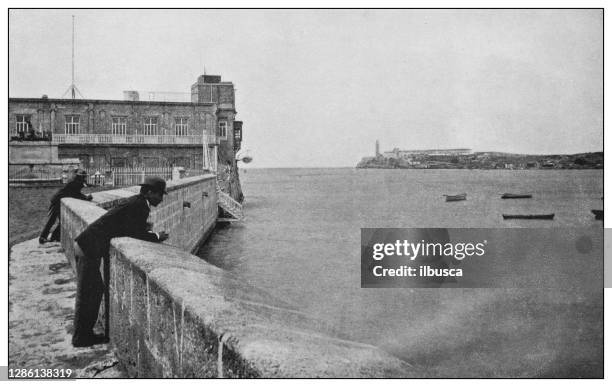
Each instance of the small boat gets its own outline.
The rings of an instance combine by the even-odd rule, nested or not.
[[[552,214],[538,214],[518,215],[514,215],[502,214],[504,220],[505,219],[536,219],[551,220],[553,219],[555,214],[554,213]]]
[[[466,200],[467,194],[465,193],[461,194],[455,195],[443,195],[446,199],[447,202],[455,201],[459,201]]]
[[[604,216],[604,211],[602,210],[591,210],[591,212],[595,215],[595,219],[598,220],[603,220]]]
[[[532,198],[532,195],[530,194],[519,194],[505,193],[500,197],[503,199],[523,199]]]

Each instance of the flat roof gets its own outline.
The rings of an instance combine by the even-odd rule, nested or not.
[[[164,105],[187,106],[211,106],[216,104],[209,102],[203,103],[181,102],[159,101],[145,101],[115,100],[93,99],[65,99],[43,98],[16,98],[10,97],[8,102],[16,102],[59,103],[73,104],[88,103],[104,103],[127,104],[154,105]]]
[[[221,82],[217,82],[213,83],[209,82],[204,82],[200,83],[196,82],[197,83],[192,84],[192,87],[198,85],[217,85],[215,86],[222,85],[233,85],[233,82],[229,81],[223,81]]]
[[[413,150],[399,150],[398,148],[397,152],[421,152],[421,153],[426,152],[430,152],[451,151],[469,151],[472,149],[470,148],[450,148],[446,149],[433,149]],[[395,150],[391,150],[386,152],[394,153],[396,152]]]

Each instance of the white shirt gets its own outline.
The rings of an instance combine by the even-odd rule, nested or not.
[[[145,197],[145,201],[149,209],[150,210],[151,210],[151,206],[148,200]],[[154,233],[157,237],[158,241],[159,239],[159,234],[155,232],[151,231],[148,232]]]

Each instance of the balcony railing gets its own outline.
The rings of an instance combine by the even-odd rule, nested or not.
[[[172,135],[124,135],[102,134],[52,134],[52,142],[58,144],[107,144],[160,145],[187,144],[202,144],[203,140],[202,135],[176,136]],[[209,144],[212,143],[210,137],[208,137]],[[213,135],[212,137],[217,137]]]

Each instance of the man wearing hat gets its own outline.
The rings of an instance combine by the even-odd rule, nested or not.
[[[160,177],[152,176],[145,178],[138,195],[131,198],[124,204],[110,210],[86,228],[75,240],[75,257],[77,264],[77,294],[75,304],[74,329],[72,344],[76,347],[83,347],[108,342],[108,338],[103,335],[94,335],[93,328],[97,320],[100,305],[105,286],[100,273],[101,257],[108,257],[111,238],[119,237],[131,237],[152,242],[162,242],[168,238],[168,234],[164,231],[157,233],[150,231],[150,226],[147,222],[151,206],[156,206],[163,200],[163,196],[166,192],[166,182]]]
[[[69,197],[84,200],[92,200],[92,196],[81,193],[81,190],[86,184],[85,180],[87,175],[85,171],[79,168],[77,168],[65,186],[56,192],[51,199],[48,214],[48,220],[43,229],[39,238],[39,243],[43,244],[50,241],[59,241],[60,239],[61,226],[59,222],[60,216],[61,199]],[[47,238],[52,227],[56,221],[59,221],[53,232],[50,239]]]

